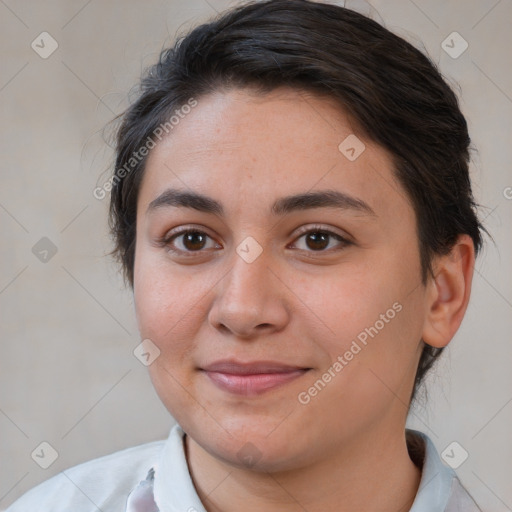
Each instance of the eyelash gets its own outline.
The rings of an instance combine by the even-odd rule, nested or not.
[[[183,255],[186,257],[193,257],[206,251],[202,249],[195,251],[184,251],[180,249],[174,249],[170,247],[173,241],[179,237],[192,233],[204,235],[211,239],[213,239],[207,233],[198,228],[191,228],[189,227],[165,236],[158,240],[158,245],[166,247],[170,253]],[[303,231],[299,232],[294,243],[301,238],[312,233],[328,235],[329,237],[337,240],[341,245],[335,250],[341,250],[348,246],[353,245],[353,242],[335,232],[320,226],[315,225]],[[330,248],[331,249],[322,249],[317,251],[311,250],[300,250],[306,252],[315,254],[324,253],[331,253],[334,249]]]

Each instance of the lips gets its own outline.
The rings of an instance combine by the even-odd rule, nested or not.
[[[233,394],[249,396],[250,395],[258,395],[275,388],[290,382],[304,375],[310,368],[297,367],[271,361],[260,361],[245,363],[232,360],[224,360],[210,364],[201,369],[214,385],[223,390]]]

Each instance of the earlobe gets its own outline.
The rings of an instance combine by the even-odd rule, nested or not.
[[[434,263],[434,277],[430,278],[427,288],[426,318],[422,338],[428,345],[439,348],[446,346],[451,340],[458,329],[461,323],[468,305],[474,268],[475,256],[473,241],[468,235],[460,235],[449,254],[437,257]]]

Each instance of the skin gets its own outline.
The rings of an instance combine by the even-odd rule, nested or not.
[[[390,511],[409,510],[418,488],[421,472],[408,457],[404,432],[410,397],[423,339],[434,346],[446,346],[461,323],[469,297],[475,250],[469,237],[462,235],[449,255],[434,260],[435,277],[422,285],[414,211],[405,192],[394,177],[391,155],[364,137],[333,100],[284,87],[262,96],[246,89],[218,92],[198,99],[198,104],[149,155],[138,199],[134,291],[137,319],[142,337],[151,339],[162,353],[149,368],[152,381],[163,403],[186,432],[186,455],[194,484],[207,510],[216,511]],[[216,387],[199,367],[227,357],[245,361],[270,360],[311,369],[289,383],[256,396],[233,395]],[[375,214],[352,209],[320,208],[290,212],[280,218],[271,214],[272,203],[283,196],[327,189],[340,191],[367,203]],[[374,324],[397,302],[403,307],[305,406],[296,399],[300,393],[308,390],[349,347],[358,334]],[[164,206],[148,211],[149,204],[168,188],[199,192],[223,204],[224,217],[184,207]],[[177,228],[192,227],[208,235],[203,246],[191,244],[179,236],[165,245],[159,241]],[[355,161],[349,161],[337,148],[349,134],[355,134],[367,147]],[[248,236],[256,239],[263,251],[252,263],[247,263],[235,250]],[[352,242],[346,245],[332,236],[321,250],[303,232],[328,230]],[[246,465],[237,453],[245,446],[258,462]]]

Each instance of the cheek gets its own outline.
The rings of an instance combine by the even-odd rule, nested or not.
[[[140,333],[142,339],[150,339],[160,349],[160,356],[147,368],[155,390],[170,414],[182,424],[187,425],[188,415],[183,416],[183,411],[193,411],[197,404],[190,393],[184,393],[183,389],[192,389],[192,357],[195,347],[196,332],[201,324],[200,317],[204,314],[201,310],[201,297],[205,295],[205,288],[200,279],[193,279],[182,271],[173,273],[168,260],[143,249],[138,253],[134,273],[134,297],[137,320]]]
[[[322,279],[309,277],[307,281],[299,281],[300,285],[294,288],[296,293],[313,314],[319,319],[319,323],[326,338],[330,340],[330,352],[342,349],[360,334],[378,322],[381,331],[381,315],[385,314],[385,320],[391,319],[386,326],[393,321],[397,315],[392,305],[403,300],[405,286],[403,282],[407,280],[407,276],[401,275],[395,276],[393,270],[388,266],[382,269],[370,262],[366,266],[358,262],[347,262],[343,267],[330,273],[326,273]]]
[[[305,407],[304,428],[314,427],[319,417],[323,417],[323,427],[347,436],[380,421],[394,407],[400,416],[405,413],[417,365],[421,323],[418,319],[418,305],[421,301],[410,300],[403,303],[384,303],[385,307],[374,312],[367,307],[364,312],[353,310],[354,318],[344,318],[341,312],[338,318],[339,331],[342,335],[323,347],[329,354],[330,361],[304,386],[302,399],[310,401]],[[381,311],[387,321],[380,319]]]
[[[140,333],[142,337],[151,339],[164,354],[171,351],[174,357],[165,360],[179,362],[182,358],[182,354],[191,348],[190,344],[201,324],[201,317],[205,314],[204,309],[211,287],[210,280],[181,269],[173,271],[171,264],[160,256],[156,257],[141,252],[135,266],[134,279],[134,297],[137,320]]]
[[[315,290],[303,288],[308,306],[322,321],[321,346],[329,356],[326,369],[341,357],[344,370],[335,374],[344,376],[336,379],[340,394],[355,397],[368,397],[380,395],[378,388],[386,394],[386,387],[379,378],[393,389],[398,389],[403,381],[414,374],[423,321],[423,289],[419,284],[419,268],[414,265],[405,266],[395,254],[387,257],[381,255],[380,261],[361,266],[354,263],[353,268],[344,267],[343,272],[315,284]]]

